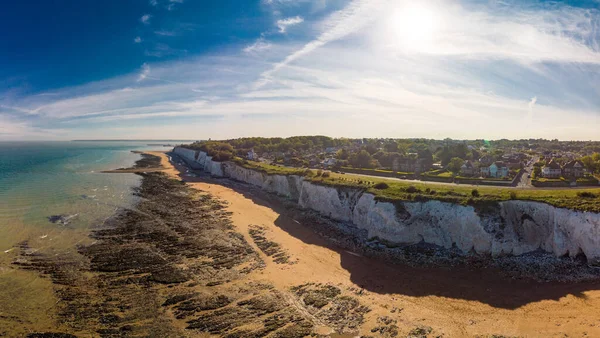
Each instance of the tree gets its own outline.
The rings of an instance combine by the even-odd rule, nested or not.
[[[585,168],[591,172],[595,172],[596,170],[596,164],[593,159],[592,156],[585,156],[581,158],[581,162],[584,164]]]
[[[455,157],[451,159],[447,167],[448,170],[455,174],[459,173],[463,164],[464,164],[464,160],[460,158],[456,157]]]
[[[540,177],[542,172],[541,167],[542,166],[534,166],[533,170],[533,174],[532,178],[536,178]]]
[[[347,160],[349,157],[348,151],[345,149],[341,149],[336,152],[336,158],[340,160]]]
[[[372,164],[373,159],[369,152],[365,150],[361,150],[356,156],[352,156],[355,158],[351,159],[354,161],[351,161],[354,166],[361,168],[369,168]]]
[[[398,152],[398,144],[396,141],[392,140],[389,140],[384,146],[385,151],[392,153],[394,152]]]
[[[370,153],[368,154],[375,154],[378,150],[378,149],[377,145],[373,143],[369,143],[366,147],[366,151]]]

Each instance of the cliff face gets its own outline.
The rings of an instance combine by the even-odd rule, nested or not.
[[[190,149],[179,147],[175,147],[174,152],[182,158],[191,168],[196,169],[200,169],[209,172],[214,176],[223,177],[222,163],[218,162],[212,161],[212,157],[208,156],[205,152],[192,150]]]
[[[297,176],[269,175],[241,167],[233,163],[215,163],[206,154],[175,148],[176,153],[215,176],[227,177],[253,185],[293,200],[301,207],[314,210],[331,219],[347,222],[367,231],[369,237],[377,237],[386,241],[402,244],[415,244],[422,241],[448,248],[455,246],[463,252],[474,251],[479,254],[502,255],[518,255],[541,249],[559,256],[585,254],[591,264],[600,264],[600,214],[557,208],[544,203],[525,201],[505,201],[481,211],[472,207],[437,201],[419,202],[401,202],[393,203],[376,201],[375,196],[359,189],[330,187],[318,185]]]

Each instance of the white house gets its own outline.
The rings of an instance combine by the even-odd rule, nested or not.
[[[480,168],[480,172],[483,177],[504,178],[508,176],[509,172],[509,168],[501,161],[497,161],[493,163],[488,167],[482,167]]]
[[[254,149],[252,149],[248,152],[247,159],[250,160],[258,161],[259,156],[258,155],[258,154],[254,152]]]
[[[542,176],[546,178],[557,178],[561,177],[562,173],[562,170],[560,165],[552,159],[551,161],[542,168]]]
[[[328,158],[321,162],[324,167],[330,167],[334,166],[337,162],[338,161],[334,158]]]

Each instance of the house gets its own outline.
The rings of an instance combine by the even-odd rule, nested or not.
[[[475,168],[471,161],[467,160],[461,167],[461,175],[466,176],[471,176],[474,174],[475,170]]]
[[[480,169],[480,175],[483,177],[489,177],[490,175],[490,170],[489,166],[481,166]]]
[[[247,157],[248,160],[258,161],[259,156],[258,155],[258,154],[254,152],[254,149],[252,149],[248,152]]]
[[[494,161],[493,157],[490,155],[484,155],[479,159],[479,163],[480,163],[482,167],[489,167]]]
[[[430,159],[423,158],[405,157],[398,157],[393,160],[392,165],[392,170],[398,172],[417,172],[417,173],[426,171],[430,169],[432,164]]]
[[[508,168],[512,170],[514,170],[521,169],[522,167],[521,161],[519,159],[515,158],[511,158],[505,162]]]
[[[324,166],[322,167],[334,167],[337,162],[338,161],[334,158],[328,158],[324,160],[320,163]]]
[[[396,172],[415,172],[416,163],[416,159],[407,157],[398,157],[393,160],[392,165],[392,170]]]
[[[500,178],[504,178],[508,176],[509,170],[509,169],[504,162],[500,161],[496,161],[489,166],[487,167],[481,167],[480,170],[481,176],[486,177]]]
[[[552,160],[542,167],[542,176],[546,178],[557,178],[561,177],[562,173],[562,170],[559,164],[553,159]]]
[[[572,160],[565,164],[562,169],[564,178],[565,177],[574,178],[578,178],[583,177],[586,171],[584,165],[581,161],[577,160]]]

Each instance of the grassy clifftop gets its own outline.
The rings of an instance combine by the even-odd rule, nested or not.
[[[292,168],[270,165],[265,163],[244,161],[236,158],[235,163],[245,168],[262,172],[271,175],[299,175],[312,182],[318,184],[337,187],[345,187],[361,189],[373,194],[379,199],[392,202],[397,201],[418,201],[437,200],[465,205],[472,205],[477,206],[488,203],[511,200],[523,200],[543,202],[558,207],[581,211],[600,212],[600,188],[580,189],[522,189],[503,187],[494,187],[484,186],[475,188],[451,184],[442,184],[402,181],[385,178],[378,178],[359,175],[330,173],[326,175],[318,175],[318,171],[299,168]]]

